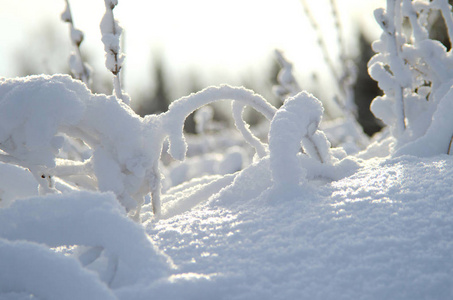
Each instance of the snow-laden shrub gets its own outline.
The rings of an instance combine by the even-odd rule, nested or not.
[[[369,73],[377,82],[385,94],[374,99],[371,105],[372,112],[386,124],[390,127],[392,138],[396,139],[395,148],[396,154],[433,155],[448,152],[453,134],[453,125],[450,120],[452,96],[451,90],[453,75],[452,69],[453,63],[451,52],[441,42],[430,38],[431,25],[429,19],[436,14],[444,20],[451,43],[453,28],[453,18],[448,0],[422,1],[398,0],[388,0],[386,9],[376,9],[375,16],[383,31],[380,40],[373,43],[373,48],[377,53],[369,62]]]
[[[185,158],[187,147],[183,133],[184,119],[195,110],[209,103],[220,100],[229,99],[254,107],[270,120],[277,110],[260,96],[246,89],[226,86],[208,88],[198,93],[180,99],[174,102],[166,113],[140,118],[125,104],[114,96],[94,95],[81,82],[64,75],[54,76],[36,76],[13,79],[3,79],[0,83],[0,148],[3,152],[0,157],[2,161],[15,164],[29,169],[39,183],[41,193],[60,192],[66,189],[75,190],[82,188],[114,192],[121,203],[138,218],[141,206],[146,196],[151,193],[154,210],[157,215],[160,211],[161,174],[158,165],[164,141],[167,136],[170,142],[169,153],[175,158],[181,160]],[[83,160],[74,160],[59,158],[63,145],[69,140],[80,140],[92,155]]]
[[[63,75],[37,76],[5,80],[0,81],[0,149],[5,153],[0,157],[2,161],[13,163],[29,169],[38,181],[42,193],[57,192],[54,177],[65,177],[66,187],[73,189],[94,187],[102,191],[113,191],[121,202],[130,211],[144,202],[143,197],[159,184],[156,179],[157,161],[159,157],[163,137],[155,136],[156,131],[146,129],[155,126],[151,118],[142,119],[114,96],[94,95],[80,82]],[[68,138],[78,139],[91,149],[92,155],[83,161],[76,161],[64,159],[57,159],[60,150]],[[78,175],[84,175],[81,180]]]
[[[336,161],[329,152],[330,144],[318,127],[323,110],[319,101],[305,93],[288,100],[274,117],[277,110],[262,97],[246,89],[227,86],[211,87],[173,102],[167,112],[142,118],[134,113],[128,106],[116,97],[91,93],[84,84],[65,75],[53,75],[0,80],[0,160],[28,169],[39,184],[40,194],[63,192],[82,189],[113,192],[132,217],[139,220],[141,206],[145,203],[145,198],[150,195],[154,213],[160,215],[161,173],[159,165],[164,142],[168,138],[170,155],[177,160],[185,160],[187,146],[183,131],[184,121],[193,111],[210,103],[222,100],[233,100],[233,112],[235,103],[240,105],[236,112],[241,112],[244,106],[251,106],[272,121],[270,139],[270,154],[278,164],[294,159],[302,143],[305,153],[325,165],[331,165]],[[240,151],[233,151],[231,155],[220,160],[215,167],[218,174],[231,173],[241,168],[244,160]],[[253,136],[241,118],[238,127],[246,140],[256,148],[259,157],[267,156],[267,146]],[[67,145],[79,144],[84,152],[78,156],[63,152]],[[282,122],[288,115],[292,116],[289,122]],[[297,163],[290,168],[299,168]],[[301,125],[293,126],[301,122],[306,122]],[[292,156],[286,157],[290,150]],[[277,175],[275,180],[282,180]]]

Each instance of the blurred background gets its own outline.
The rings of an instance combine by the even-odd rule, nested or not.
[[[279,48],[294,66],[293,70],[301,88],[313,93],[323,102],[329,115],[335,118],[334,90],[332,86],[336,84],[328,65],[327,60],[340,72],[345,57],[340,57],[341,51],[357,66],[358,76],[355,88],[355,100],[359,107],[359,120],[367,133],[371,134],[380,128],[368,110],[369,104],[379,91],[366,72],[366,63],[373,53],[370,48],[371,42],[379,37],[380,30],[374,20],[373,9],[385,6],[384,0],[208,0],[168,0],[164,1],[142,0],[120,0],[113,13],[123,27],[122,50],[127,56],[122,70],[123,88],[131,97],[134,110],[141,115],[165,111],[171,101],[207,86],[224,83],[251,88],[278,106],[278,98],[271,92],[280,68],[275,57],[274,50]],[[68,61],[72,48],[69,33],[69,25],[61,21],[60,16],[66,5],[65,0],[0,0],[0,77],[11,77],[38,74],[70,73]],[[112,89],[112,75],[104,66],[104,51],[99,28],[99,23],[105,11],[104,0],[74,0],[70,2],[75,27],[83,32],[85,38],[81,46],[81,54],[94,70],[92,75],[94,92],[111,94]],[[215,116],[218,120],[226,119],[222,109],[216,109]],[[187,130],[192,131],[194,126],[189,124]],[[336,3],[336,12],[331,3]]]

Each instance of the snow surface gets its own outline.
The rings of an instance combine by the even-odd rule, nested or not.
[[[287,99],[277,111],[261,97],[248,90],[226,86],[212,87],[176,101],[166,113],[141,118],[115,97],[91,94],[84,85],[63,75],[2,79],[0,87],[0,160],[0,287],[0,299],[347,299],[449,299],[453,297],[453,161],[450,155],[430,153],[425,158],[401,154],[389,156],[395,140],[385,135],[356,156],[347,155],[341,148],[331,148],[319,126],[323,108],[316,98],[304,92]],[[165,174],[170,174],[170,184],[163,190],[161,211],[155,213],[155,204],[149,198],[149,191],[160,173],[156,166],[164,140],[168,135],[174,157],[184,159],[189,142],[182,134],[183,120],[195,109],[211,102],[228,98],[255,107],[270,119],[269,153],[247,166],[248,156],[244,148],[232,147],[224,155],[209,153],[192,157],[178,166],[160,166]],[[145,205],[131,216],[126,198],[146,194]],[[65,134],[84,139],[85,145]],[[445,100],[438,107],[449,106]]]
[[[376,159],[367,161],[363,168],[352,176],[330,183],[319,181],[309,182],[297,187],[297,191],[268,189],[271,179],[266,161],[261,161],[241,173],[232,184],[192,210],[167,219],[148,221],[146,229],[158,247],[171,257],[181,273],[207,274],[191,289],[188,283],[172,282],[158,290],[163,299],[450,299],[453,294],[453,246],[452,187],[453,161],[447,156],[423,159],[408,156],[397,159]]]
[[[18,200],[0,211],[0,246],[2,270],[0,284],[3,299],[15,299],[11,295],[30,294],[47,299],[69,299],[74,288],[81,293],[95,290],[92,295],[101,295],[97,299],[263,299],[450,299],[453,295],[453,178],[453,161],[448,155],[422,159],[411,156],[360,161],[361,169],[351,176],[335,181],[318,178],[284,190],[273,186],[268,159],[262,159],[235,175],[210,178],[170,190],[163,198],[163,216],[153,219],[150,205],[145,206],[142,216],[146,233],[153,240],[151,245],[140,226],[129,220],[112,194],[87,193],[83,192]],[[107,249],[122,261],[136,267],[121,269],[131,275],[123,276],[110,270],[102,255],[94,255],[93,268],[83,267],[84,260],[69,251],[64,255],[51,247],[81,245]],[[196,189],[201,200],[187,206],[183,204]],[[102,278],[108,275],[116,277],[117,284],[109,286]],[[160,267],[147,267],[147,261],[156,261]],[[165,214],[173,208],[178,206],[180,211]]]

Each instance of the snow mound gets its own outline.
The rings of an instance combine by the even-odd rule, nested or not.
[[[44,299],[115,299],[111,290],[130,285],[135,285],[143,281],[151,282],[170,275],[173,267],[172,262],[153,245],[141,226],[130,220],[112,193],[105,194],[85,192],[79,192],[62,195],[51,195],[18,200],[8,207],[0,211],[0,269],[10,271],[0,273],[0,292],[28,292]]]
[[[269,188],[271,181],[268,161],[263,160],[243,171],[233,183],[190,211],[168,218],[148,222],[146,229],[161,250],[170,256],[183,274],[208,274],[203,277],[171,281],[152,287],[149,292],[157,292],[167,299],[209,299],[214,296],[218,299],[437,299],[450,299],[453,295],[453,262],[451,255],[453,248],[453,197],[451,193],[453,162],[447,155],[425,160],[407,156],[391,160],[377,159],[369,161],[354,175],[328,184],[316,180],[300,185],[297,193],[281,191],[275,193],[273,187]]]

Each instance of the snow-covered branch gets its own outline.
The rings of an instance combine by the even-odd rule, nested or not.
[[[262,114],[266,119],[271,120],[276,112],[276,108],[274,107],[261,96],[250,90],[244,88],[232,87],[227,85],[223,85],[219,87],[209,87],[197,93],[178,99],[171,104],[168,111],[162,115],[162,125],[169,137],[170,145],[169,153],[176,159],[181,160],[185,158],[187,147],[183,133],[184,120],[195,110],[207,104],[222,100],[233,100],[245,105],[250,106]]]
[[[279,97],[282,102],[288,97],[294,96],[302,91],[298,83],[293,74],[293,67],[292,63],[287,60],[281,51],[276,49],[275,51],[275,55],[279,64],[282,67],[278,74],[277,79],[278,85],[273,87],[273,92]]]
[[[235,124],[236,128],[240,131],[246,142],[254,148],[258,157],[262,158],[266,156],[268,153],[266,145],[259,140],[251,131],[248,125],[243,118],[243,113],[246,105],[236,101],[232,101],[232,114]]]
[[[125,57],[120,48],[120,40],[123,29],[122,28],[114,17],[113,10],[118,3],[118,0],[104,0],[106,11],[101,21],[100,26],[105,53],[105,63],[106,67],[114,76],[114,93],[117,98],[122,100],[125,104],[130,104],[130,100],[129,96],[123,93],[121,85],[120,73]]]
[[[66,0],[66,7],[64,11],[61,15],[62,20],[70,25],[70,36],[72,44],[75,50],[75,53],[71,53],[70,60],[69,60],[71,71],[76,78],[81,80],[88,86],[90,86],[90,81],[91,67],[87,63],[83,62],[83,60],[80,49],[80,46],[84,38],[83,32],[75,28],[71,11],[70,6],[69,0]]]

